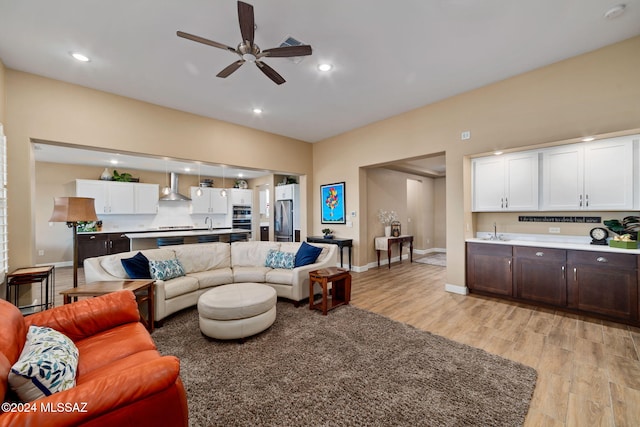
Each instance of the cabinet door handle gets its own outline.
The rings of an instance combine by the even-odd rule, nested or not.
[[[508,199],[509,198],[505,197],[505,208],[508,208]]]
[[[564,264],[561,268],[562,276],[563,281],[566,277],[566,273]]]
[[[537,251],[535,255],[538,257],[542,257],[544,256],[544,252],[540,251],[538,253]]]
[[[110,240],[109,243],[109,248],[112,249],[113,245],[113,241]]]
[[[585,194],[585,199],[586,207],[590,206],[589,205],[589,198],[588,193],[586,196]]]
[[[580,194],[579,197],[579,206],[582,207],[583,205],[582,194]]]
[[[607,263],[608,261],[608,259],[604,257],[599,257],[595,260],[598,262],[603,263]]]
[[[121,238],[126,238],[126,235],[125,234],[121,234],[120,237]]]
[[[574,277],[574,281],[578,282],[577,281],[577,267],[574,267],[573,271]]]
[[[509,271],[512,272],[512,261],[510,258],[508,261],[509,269]]]
[[[96,236],[90,236],[90,239],[96,239]]]

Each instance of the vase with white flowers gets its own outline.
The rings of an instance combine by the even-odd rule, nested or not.
[[[387,211],[380,209],[378,211],[378,218],[381,223],[384,227],[385,237],[390,237],[391,233],[391,223],[398,220],[398,217],[395,211]]]

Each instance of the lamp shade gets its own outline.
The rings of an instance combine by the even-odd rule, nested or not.
[[[67,222],[90,221],[97,221],[98,219],[95,211],[94,198],[72,197],[54,197],[54,209],[49,222]]]

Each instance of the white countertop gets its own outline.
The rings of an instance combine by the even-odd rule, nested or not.
[[[164,231],[153,232],[125,233],[125,235],[130,239],[152,239],[166,237],[186,237],[191,236],[214,235],[227,235],[232,233],[237,234],[243,233],[247,234],[251,233],[251,230],[241,229],[232,229],[214,229],[212,230],[204,229]]]
[[[570,236],[559,236],[529,235],[500,235],[502,239],[496,240],[490,240],[486,237],[467,238],[465,242],[518,246],[539,247],[563,249],[606,252],[632,254],[640,255],[640,249],[631,249],[613,248],[607,245],[591,245],[589,238]],[[484,235],[488,233],[481,233]]]

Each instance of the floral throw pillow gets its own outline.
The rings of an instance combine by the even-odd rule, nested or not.
[[[265,262],[265,266],[272,268],[293,269],[295,262],[295,254],[293,253],[278,251],[273,249],[269,249]]]
[[[184,276],[185,272],[183,267],[177,258],[172,259],[164,260],[149,260],[149,267],[152,278],[156,280],[167,280],[178,277]]]
[[[48,327],[30,326],[24,348],[18,360],[12,367],[8,376],[8,381],[11,387],[22,401],[28,402],[61,391],[69,389],[75,386],[75,382],[78,359],[78,350],[72,340],[63,334]]]

